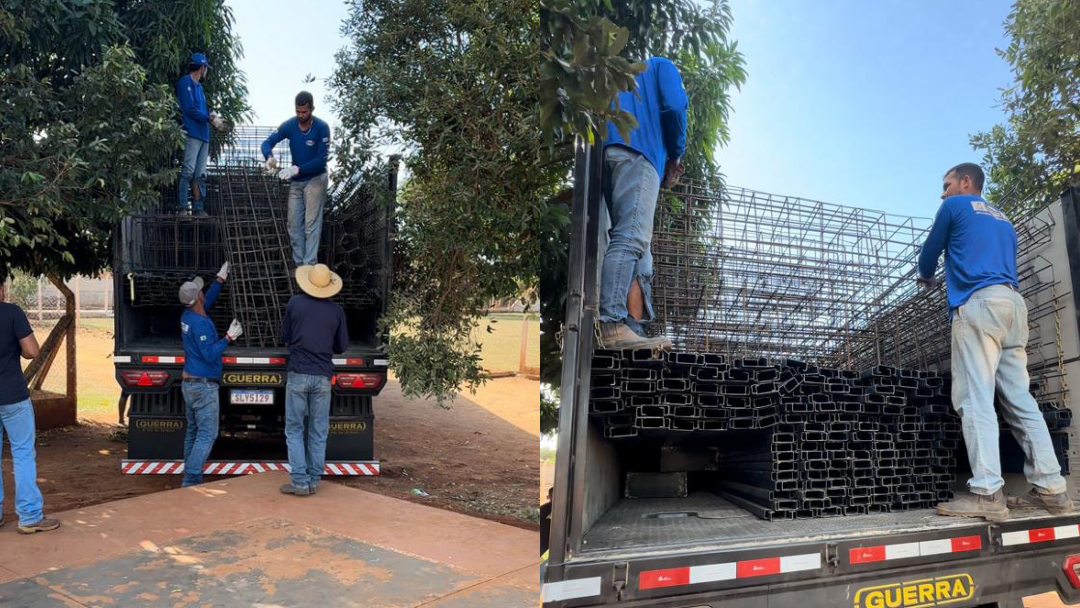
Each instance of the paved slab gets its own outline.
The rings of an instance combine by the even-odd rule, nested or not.
[[[65,525],[58,531],[30,536],[17,535],[13,525],[0,529],[0,606],[38,607],[131,606],[215,607],[220,606],[320,606],[470,608],[537,607],[539,594],[538,534],[333,484],[321,484],[318,495],[304,498],[279,494],[277,488],[287,476],[268,473],[153,494],[58,515]]]

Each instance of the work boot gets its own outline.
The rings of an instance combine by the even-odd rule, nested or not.
[[[44,517],[34,524],[24,525],[20,524],[18,527],[18,532],[22,534],[33,534],[39,532],[44,532],[57,529],[60,525],[59,520],[51,518]]]
[[[1007,520],[1009,516],[1009,511],[1003,491],[1000,489],[991,495],[981,495],[968,492],[961,492],[951,501],[936,505],[938,515],[960,517],[981,517],[989,521],[998,522]]]
[[[665,337],[651,338],[645,338],[636,334],[624,323],[601,322],[600,327],[600,348],[619,350],[628,349],[653,349],[657,348],[666,349],[671,349],[671,341]]]
[[[295,486],[291,483],[280,485],[280,491],[286,494],[290,494],[298,496],[307,496],[311,494],[309,486]]]
[[[1037,488],[1033,487],[1026,495],[1007,498],[1007,505],[1011,508],[1045,508],[1050,514],[1057,515],[1071,513],[1074,509],[1074,504],[1065,492],[1054,494],[1040,492]]]

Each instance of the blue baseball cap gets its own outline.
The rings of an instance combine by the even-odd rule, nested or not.
[[[200,66],[205,66],[209,67],[207,57],[202,53],[196,52],[191,55],[189,59],[189,64]]]

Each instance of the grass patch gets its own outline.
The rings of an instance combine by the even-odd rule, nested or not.
[[[554,463],[556,458],[556,449],[550,448],[541,448],[540,456],[543,463]]]

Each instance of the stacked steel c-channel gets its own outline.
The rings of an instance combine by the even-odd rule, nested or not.
[[[593,356],[590,413],[601,422],[605,438],[626,441],[714,436],[722,448],[715,492],[766,519],[823,517],[928,507],[950,497],[961,434],[959,422],[949,405],[949,382],[938,374],[877,366],[860,372],[818,367],[791,359],[774,364],[763,358],[729,359],[723,355],[675,352],[658,355],[648,350],[619,351],[599,350]]]
[[[826,369],[864,370],[879,366],[915,371],[920,381],[927,374],[950,372],[950,317],[941,273],[937,289],[925,293],[916,282],[916,258],[930,228],[929,220],[689,180],[672,192],[663,193],[657,208],[652,247],[654,274],[650,288],[656,318],[650,332],[671,336],[680,357],[724,357],[729,361],[796,359]],[[1020,290],[1028,303],[1030,334],[1027,350],[1033,393],[1053,432],[1071,424],[1071,414],[1064,404],[1067,388],[1058,319],[1070,294],[1060,287],[1054,269],[1039,251],[1050,242],[1055,220],[1029,201],[1016,197],[1000,205],[1017,227]],[[1054,434],[1057,453],[1067,471],[1066,441]],[[661,400],[678,401],[680,397],[665,397],[663,387],[678,385],[669,378],[655,390]],[[1014,449],[1004,463],[1005,470],[1016,469]],[[690,426],[673,418],[667,423],[672,431]],[[633,391],[634,404],[646,403],[647,395]],[[947,391],[937,408],[949,406]],[[741,417],[733,417],[741,427],[750,424]],[[1003,424],[1003,442],[1012,442]],[[810,411],[811,415],[847,413]],[[719,414],[701,410],[709,418]],[[708,422],[714,429],[724,423]]]

